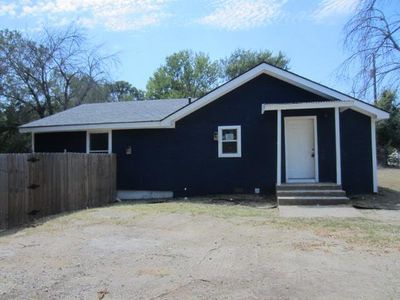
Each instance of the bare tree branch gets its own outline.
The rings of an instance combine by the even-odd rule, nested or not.
[[[344,47],[351,54],[344,62],[341,67],[342,75],[356,69],[356,75],[353,80],[353,89],[358,97],[366,97],[370,92],[371,88],[375,87],[375,91],[378,84],[384,89],[390,84],[392,89],[397,89],[400,84],[400,46],[399,42],[400,22],[399,15],[389,16],[385,15],[384,11],[377,6],[384,1],[370,0],[365,0],[360,2],[355,15],[348,21],[344,28]],[[376,102],[377,93],[373,97]]]

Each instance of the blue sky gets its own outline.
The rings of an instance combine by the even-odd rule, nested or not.
[[[190,49],[207,53],[214,59],[223,58],[237,48],[260,50],[268,49],[274,52],[282,51],[291,59],[290,68],[293,72],[346,92],[350,92],[351,83],[337,80],[337,69],[346,56],[342,46],[342,27],[348,19],[360,0],[152,0],[41,0],[37,1],[25,0],[16,0],[12,1],[0,0],[0,28],[16,29],[34,33],[44,26],[62,27],[74,23],[83,28],[94,44],[102,43],[107,52],[118,52],[120,64],[112,73],[113,80],[126,80],[140,88],[145,88],[147,80],[164,61],[167,55],[183,49]]]

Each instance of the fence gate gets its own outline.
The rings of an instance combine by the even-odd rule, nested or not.
[[[105,205],[115,200],[116,186],[116,155],[103,154],[57,153],[38,153],[36,154],[0,154],[0,228],[8,228],[28,222],[37,217],[90,207]]]

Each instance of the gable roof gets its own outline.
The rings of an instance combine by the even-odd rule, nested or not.
[[[260,75],[265,74],[283,81],[308,91],[332,101],[332,107],[347,107],[377,119],[386,119],[390,116],[386,111],[365,102],[291,72],[266,63],[262,63],[213,90],[189,104],[188,99],[175,99],[153,100],[111,103],[85,104],[45,118],[20,126],[20,132],[45,132],[99,129],[128,129],[161,128],[174,128],[177,121],[246,83]],[[345,101],[342,106],[338,101]],[[261,113],[266,109],[262,106]]]
[[[347,101],[347,106],[362,113],[378,119],[386,119],[390,116],[387,112],[377,107],[333,89],[291,72],[264,62],[213,90],[204,96],[194,101],[192,105],[183,108],[163,120],[167,125],[168,121],[173,123],[206,105],[253,79],[262,74],[265,74],[283,81],[323,97],[330,100],[343,101]]]

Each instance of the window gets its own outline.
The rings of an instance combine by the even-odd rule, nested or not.
[[[218,126],[218,157],[241,157],[241,126]]]
[[[111,153],[111,132],[88,132],[87,135],[87,153]]]

